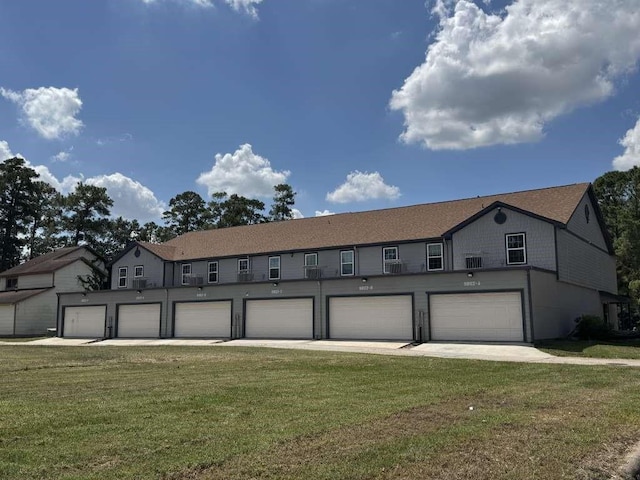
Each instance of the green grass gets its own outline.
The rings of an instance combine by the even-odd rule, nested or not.
[[[557,340],[541,342],[535,346],[539,349],[557,356],[573,356],[597,358],[620,359],[640,359],[640,339],[631,339],[629,340],[603,341],[569,340]]]
[[[217,347],[43,347],[16,346],[0,348],[0,479],[250,479],[350,479],[433,478],[514,479],[607,478],[636,437],[640,423],[640,371],[631,368],[527,364],[381,356],[325,352]]]
[[[36,340],[39,340],[48,337],[0,337],[0,342],[9,342],[13,343],[20,342],[28,342]]]

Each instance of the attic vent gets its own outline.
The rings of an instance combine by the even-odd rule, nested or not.
[[[500,209],[497,210],[499,211],[495,214],[494,219],[494,220],[497,224],[501,225],[505,223],[507,218],[505,213]]]

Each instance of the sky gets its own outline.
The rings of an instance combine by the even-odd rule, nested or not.
[[[592,181],[606,172],[640,166],[640,10],[635,0],[238,0],[25,0],[0,3],[0,160],[20,155],[48,182],[66,194],[80,181],[104,187],[114,201],[112,215],[159,223],[170,198],[190,189],[209,199],[212,192],[225,191],[263,200],[269,208],[275,184],[288,183],[296,190],[296,216],[311,216],[425,203]]]

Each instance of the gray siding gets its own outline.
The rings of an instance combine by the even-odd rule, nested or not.
[[[4,278],[0,278],[0,291],[4,291],[6,287],[6,278],[2,277]]]
[[[558,253],[558,277],[562,281],[613,293],[617,293],[616,262],[615,257],[589,244],[564,230],[559,229],[557,233]]]
[[[43,274],[27,275],[22,275],[18,277],[18,289],[43,288],[47,288],[53,286],[53,273],[47,273]]]
[[[133,288],[134,270],[134,266],[139,265],[144,265],[144,276],[147,280],[147,288],[159,287],[163,286],[163,282],[164,264],[163,260],[143,248],[139,248],[140,254],[138,258],[135,255],[136,248],[133,248],[111,266],[111,287],[114,291],[118,289],[118,271],[120,267],[128,267],[127,289]]]
[[[86,277],[91,275],[92,271],[91,267],[82,261],[77,261],[55,272],[54,279],[56,290],[58,292],[75,292],[83,290],[82,284],[78,281],[78,276]]]
[[[559,338],[567,336],[575,327],[575,318],[585,314],[602,316],[602,306],[599,293],[595,290],[581,287],[558,281],[554,275],[546,272],[532,271],[531,276],[532,304],[535,340]]]
[[[502,211],[508,216],[506,222],[501,225],[497,224],[494,219],[497,209],[492,210],[457,232],[453,234],[453,269],[458,270],[466,269],[465,258],[467,254],[477,254],[483,257],[483,268],[499,268],[507,266],[506,256],[505,235],[513,233],[526,233],[526,245],[527,265],[550,270],[556,270],[556,265],[554,235],[554,225],[503,207]]]
[[[327,314],[328,299],[332,296],[363,296],[394,294],[411,294],[414,300],[413,313],[415,328],[414,337],[428,340],[428,295],[432,293],[455,292],[477,292],[503,290],[521,290],[526,300],[528,296],[526,271],[520,268],[500,271],[479,272],[471,282],[465,272],[446,272],[397,276],[383,275],[369,277],[365,285],[360,278],[326,278],[320,281],[310,280],[281,281],[276,287],[270,281],[236,284],[203,285],[201,290],[195,287],[146,290],[137,296],[135,291],[112,291],[90,292],[84,297],[77,293],[60,295],[60,314],[65,305],[98,305],[107,304],[107,319],[114,321],[118,303],[139,303],[162,302],[162,337],[173,336],[173,311],[175,302],[232,300],[232,330],[234,339],[244,336],[244,302],[248,299],[291,298],[314,297],[314,338],[326,338],[328,321]],[[529,318],[528,302],[524,301],[525,318]],[[527,339],[531,339],[529,326],[527,328]]]
[[[57,297],[55,291],[52,289],[29,298],[16,304],[16,325],[15,336],[42,335],[46,334],[47,328],[54,328],[56,325],[56,311]]]
[[[595,207],[586,193],[567,224],[567,229],[602,249],[607,249],[606,243],[595,213]],[[588,205],[589,211],[589,222],[587,222],[585,214],[585,205]]]

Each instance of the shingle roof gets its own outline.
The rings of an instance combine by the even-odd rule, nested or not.
[[[300,219],[187,233],[160,245],[145,243],[140,244],[165,260],[178,261],[192,259],[258,254],[281,251],[310,250],[324,248],[418,240],[442,237],[447,232],[495,202],[501,202],[557,223],[566,224],[589,188],[589,183],[571,185],[435,203],[370,211]]]
[[[36,295],[37,295],[50,289],[51,288],[45,288],[24,290],[8,291],[0,292],[0,304],[14,304]]]
[[[0,273],[0,277],[37,274],[53,272],[77,260],[82,257],[82,250],[87,247],[82,246],[65,247],[32,259],[22,264]]]

